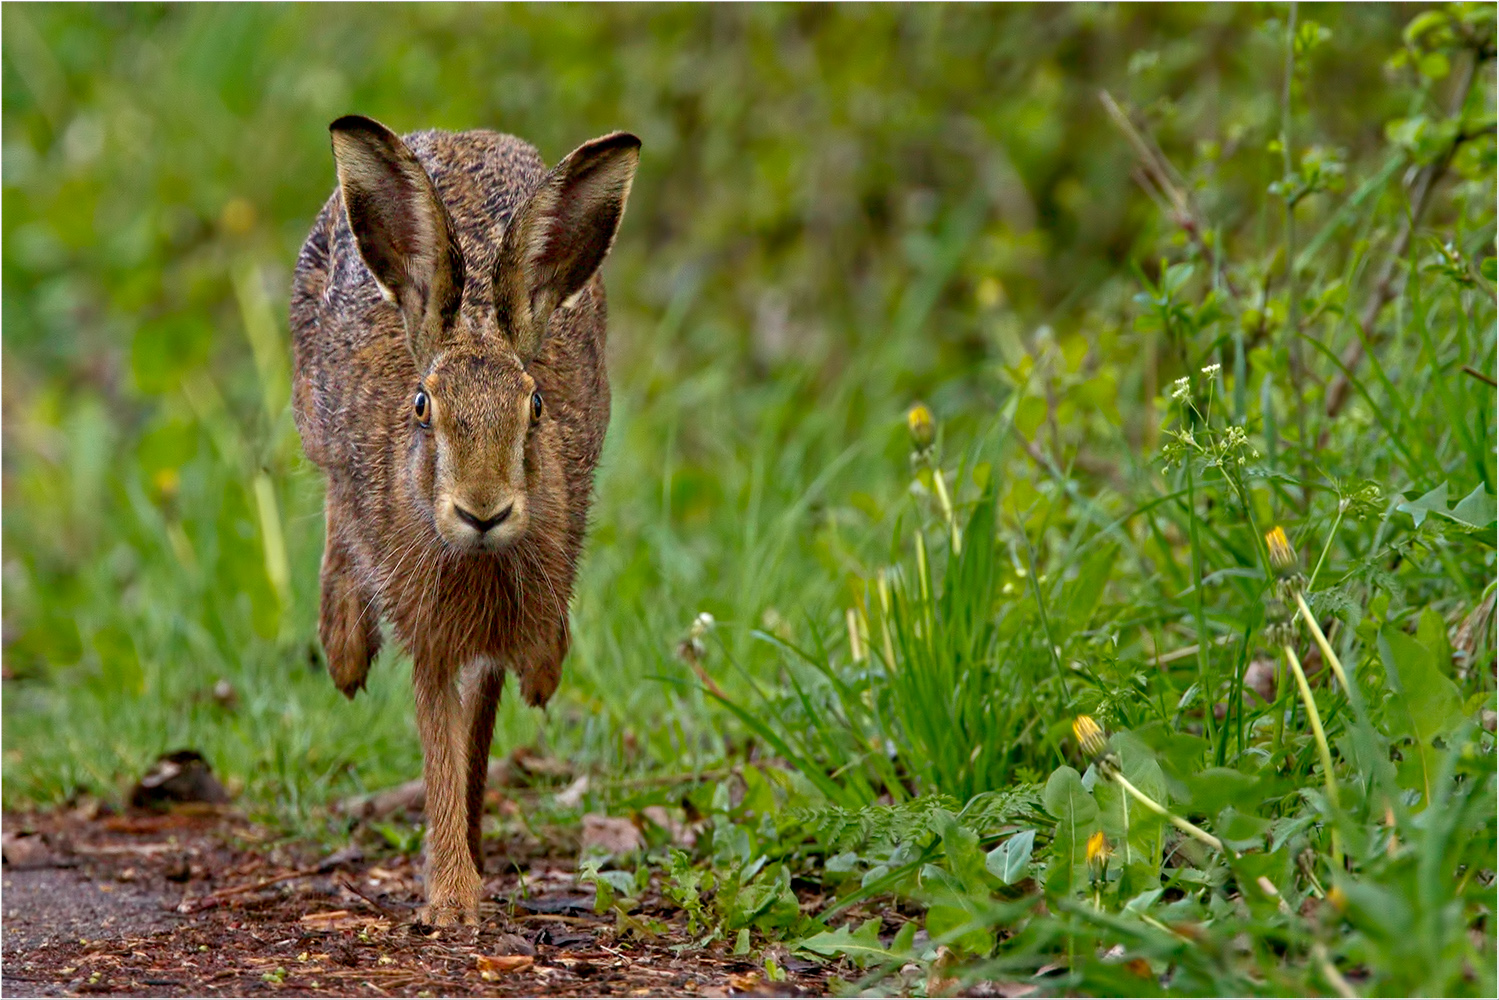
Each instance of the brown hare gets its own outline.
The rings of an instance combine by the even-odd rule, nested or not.
[[[514,137],[488,131],[415,133],[403,139],[369,118],[347,115],[330,126],[339,187],[323,208],[298,257],[291,298],[295,417],[307,456],[327,473],[326,546],[322,562],[319,633],[333,681],[350,699],[361,688],[380,645],[382,618],[413,657],[416,715],[423,749],[428,823],[424,923],[476,922],[482,871],[479,821],[497,704],[507,669],[517,675],[526,702],[542,706],[555,691],[569,643],[568,609],[610,407],[605,358],[605,295],[598,272],[618,229],[638,161],[640,140],[621,131],[585,143],[549,172],[534,147]]]

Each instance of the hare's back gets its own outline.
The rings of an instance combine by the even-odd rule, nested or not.
[[[403,138],[432,179],[455,225],[471,280],[477,276],[487,283],[487,273],[498,251],[499,240],[505,226],[546,175],[546,167],[537,149],[513,135],[484,130],[453,133],[433,130],[410,134]],[[486,276],[474,275],[481,264]]]

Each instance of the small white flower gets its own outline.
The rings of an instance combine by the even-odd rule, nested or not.
[[[1185,400],[1189,394],[1189,378],[1185,376],[1176,380],[1173,384],[1173,389],[1170,397],[1174,400]]]
[[[1211,377],[1217,375],[1221,370],[1221,364],[1215,363],[1201,369],[1202,373]]]

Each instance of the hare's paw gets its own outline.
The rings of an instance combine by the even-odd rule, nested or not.
[[[430,876],[427,889],[428,903],[419,911],[418,922],[434,926],[474,925],[478,923],[479,903],[481,884],[477,871],[470,867],[467,871],[460,870],[441,875]]]
[[[555,692],[560,682],[562,663],[566,656],[570,645],[570,631],[565,620],[559,625],[555,639],[551,642],[544,642],[532,655],[529,662],[523,664],[518,671],[522,697],[527,704],[536,707],[543,707]]]
[[[379,650],[381,637],[373,614],[368,611],[371,601],[347,576],[325,576],[319,624],[319,636],[326,654],[329,674],[340,691],[350,698],[364,686],[370,666]]]

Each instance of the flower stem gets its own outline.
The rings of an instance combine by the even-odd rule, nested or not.
[[[1330,750],[1314,698],[1299,660],[1290,646],[1286,645],[1283,649],[1286,658],[1294,674],[1308,717],[1322,763],[1329,804],[1335,809],[1339,807],[1339,797]],[[1333,862],[1339,869],[1342,865],[1342,853],[1337,831],[1333,829],[1332,838]]]
[[[1334,538],[1343,518],[1344,513],[1341,504],[1335,522],[1330,532],[1323,549],[1309,579],[1306,589],[1311,590],[1324,563]]]
[[[1316,619],[1312,614],[1302,594],[1298,591],[1295,595],[1300,614],[1308,626],[1319,648],[1338,680],[1350,697],[1354,696],[1349,680],[1339,659],[1332,650]]]
[[[935,488],[944,516],[948,524],[953,554],[958,555],[961,550],[961,533],[956,521],[954,509],[940,467],[933,465],[931,469]]]
[[[1186,820],[1174,814],[1136,787],[1115,768],[1109,768],[1109,776],[1125,791],[1147,808],[1166,819],[1184,832],[1212,848],[1221,852],[1226,850],[1224,844],[1217,838]]]

